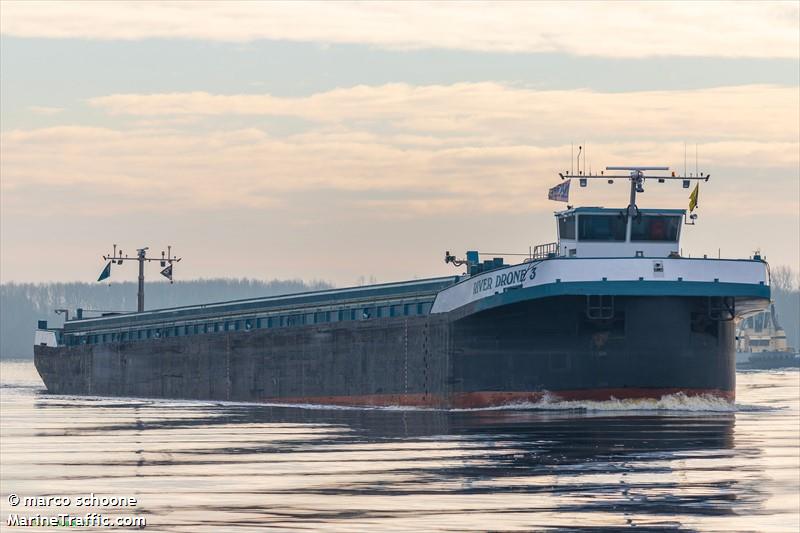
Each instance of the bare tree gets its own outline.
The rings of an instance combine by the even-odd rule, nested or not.
[[[787,266],[777,266],[771,270],[771,293],[781,325],[785,328],[789,345],[796,347],[800,344],[800,293],[798,289],[800,285],[800,279],[792,268]]]
[[[780,291],[784,291],[788,292],[793,290],[795,286],[795,281],[797,277],[791,267],[787,266],[778,266],[771,269],[771,285],[773,289]]]

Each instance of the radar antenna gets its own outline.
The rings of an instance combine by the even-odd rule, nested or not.
[[[606,174],[602,172],[598,174],[570,174],[558,173],[562,180],[574,178],[578,180],[581,187],[586,187],[589,179],[603,179],[611,183],[616,179],[630,179],[630,197],[627,209],[627,215],[632,218],[638,214],[638,208],[636,204],[636,193],[644,193],[644,184],[646,179],[657,179],[658,183],[663,183],[667,180],[681,180],[684,188],[689,188],[691,180],[708,181],[711,175],[701,172],[697,175],[677,175],[673,170],[670,175],[650,174],[645,174],[654,171],[669,171],[670,167],[664,166],[607,166],[605,171],[628,171],[630,174]],[[698,216],[691,213],[690,217],[693,221]]]
[[[145,262],[159,261],[162,268],[160,273],[167,278],[173,283],[172,272],[173,263],[179,262],[182,258],[172,255],[171,250],[171,245],[167,247],[167,251],[161,251],[161,257],[147,257],[146,254],[148,247],[137,249],[136,256],[123,255],[121,248],[117,254],[117,245],[114,243],[112,254],[102,256],[104,260],[109,261],[105,268],[98,279],[98,282],[110,277],[111,264],[123,265],[123,261],[138,261],[138,282],[137,305],[137,312],[144,312],[144,266]]]

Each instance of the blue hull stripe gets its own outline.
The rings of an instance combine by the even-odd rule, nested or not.
[[[560,282],[525,288],[507,289],[503,292],[466,305],[473,306],[471,311],[476,312],[526,300],[558,296],[574,295],[652,296],[675,296],[698,297],[720,296],[750,299],[770,299],[770,287],[765,285],[738,283],[669,281],[600,281],[598,282]]]

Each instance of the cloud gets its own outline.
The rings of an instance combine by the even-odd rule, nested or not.
[[[57,201],[45,211],[99,215],[108,204],[120,212],[168,208],[179,212],[282,208],[291,213],[296,196],[326,191],[331,195],[352,195],[352,209],[375,212],[385,218],[471,210],[477,212],[520,212],[549,209],[543,190],[552,185],[556,172],[570,168],[570,142],[588,140],[588,166],[596,171],[606,164],[665,164],[682,170],[685,140],[700,143],[700,166],[707,170],[724,168],[737,177],[732,181],[714,171],[722,198],[753,169],[779,169],[774,180],[789,193],[770,196],[774,210],[797,213],[795,169],[800,165],[800,101],[795,88],[749,86],[683,91],[608,93],[585,91],[540,91],[491,83],[415,86],[402,84],[338,89],[301,98],[197,93],[108,95],[91,99],[90,104],[120,118],[118,127],[63,126],[2,132],[2,188],[8,209],[21,209],[36,196],[35,189],[60,190]],[[309,124],[303,132],[280,135],[268,132],[267,121],[286,116],[301,118]],[[602,189],[589,201],[617,202],[618,191]],[[693,169],[694,157],[690,148],[689,167]]]
[[[605,93],[582,90],[540,91],[488,82],[425,86],[398,84],[344,88],[297,98],[281,98],[270,95],[221,95],[202,92],[159,94],[121,94],[92,98],[89,103],[112,114],[148,117],[213,116],[291,116],[323,124],[361,124],[360,129],[369,131],[377,123],[410,134],[426,136],[426,142],[445,142],[454,135],[471,143],[479,136],[484,143],[513,142],[551,143],[588,136],[596,141],[644,139],[748,139],[764,141],[797,141],[800,134],[797,118],[800,114],[800,97],[796,87],[761,86],[757,85],[678,91],[650,91],[619,93]]]
[[[466,205],[474,213],[519,212],[550,209],[544,191],[557,180],[556,172],[568,168],[570,145],[542,147],[524,145],[398,148],[388,139],[355,142],[335,135],[281,139],[250,130],[204,133],[137,131],[82,132],[80,128],[54,128],[3,133],[2,188],[5,201],[26,197],[18,206],[21,210],[36,202],[41,213],[96,216],[106,213],[98,197],[111,199],[114,211],[127,212],[155,210],[233,212],[240,209],[261,209],[282,205],[290,214],[305,195],[325,191],[331,197],[363,192],[352,200],[351,209],[380,208],[384,217],[423,213],[461,212]],[[738,164],[740,176],[761,163],[784,169],[797,167],[798,143],[759,143],[755,141],[729,141],[701,146],[701,165],[705,170]],[[681,168],[682,144],[630,142],[590,145],[593,161],[606,164],[659,163]],[[618,190],[597,189],[584,201],[618,203],[621,197]],[[774,209],[796,211],[798,207],[792,193],[770,197]],[[732,178],[715,173],[721,195]],[[42,201],[41,191],[60,190],[53,202]],[[796,185],[787,180],[783,187],[788,191]]]
[[[29,106],[28,110],[38,115],[51,116],[62,112],[64,109],[59,107],[41,106]]]
[[[5,1],[0,26],[2,34],[26,37],[110,39],[174,38],[243,42],[264,39],[325,43],[355,43],[394,49],[442,48],[476,51],[522,52],[556,52],[588,56],[628,57],[677,56],[768,57],[798,58],[800,45],[797,2],[451,2],[433,3],[411,2],[166,2],[142,4],[138,2],[29,2]]]
[[[550,212],[564,206],[546,200],[546,190],[558,182],[556,172],[570,168],[570,140],[588,141],[588,161],[596,172],[606,164],[662,164],[683,169],[684,139],[690,142],[688,169],[694,171],[693,143],[700,143],[700,169],[712,172],[712,180],[701,185],[701,225],[687,234],[689,250],[745,255],[761,245],[782,262],[796,263],[800,181],[796,172],[800,165],[800,95],[792,88],[752,86],[669,92],[596,93],[589,91],[539,91],[497,83],[431,86],[389,85],[338,89],[301,98],[200,93],[108,95],[90,100],[105,127],[78,124],[0,131],[0,213],[6,249],[17,249],[41,234],[53,245],[76,237],[141,240],[142,224],[150,224],[150,240],[173,235],[200,257],[210,242],[229,247],[231,254],[260,242],[269,243],[255,252],[267,272],[284,266],[291,275],[320,276],[319,250],[326,250],[339,268],[336,280],[352,279],[352,265],[381,264],[373,270],[390,280],[411,276],[407,265],[425,264],[442,247],[464,249],[491,244],[504,250],[553,238]],[[611,186],[601,181],[586,188],[574,187],[570,198],[574,204],[620,206],[627,202],[627,184],[620,180]],[[675,183],[647,183],[639,202],[645,207],[685,207],[687,192]],[[18,254],[2,254],[10,278],[27,279],[31,274]],[[303,130],[274,127],[287,116],[303,122]],[[389,260],[401,246],[407,261]],[[207,273],[223,271],[226,265],[206,265]]]

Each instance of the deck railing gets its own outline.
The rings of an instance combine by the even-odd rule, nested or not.
[[[539,259],[546,259],[553,256],[557,255],[558,251],[558,243],[556,242],[549,243],[537,245],[533,248],[532,259],[536,260]]]

